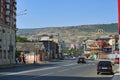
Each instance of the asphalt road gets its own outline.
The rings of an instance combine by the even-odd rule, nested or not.
[[[44,64],[38,64],[27,66],[17,67],[13,68],[3,69],[1,70],[0,68],[0,80],[111,80],[113,75],[109,74],[105,74],[97,75],[96,72],[96,67],[97,61],[92,61],[88,60],[86,64],[78,64],[77,65],[76,60],[63,60],[61,61],[55,61]],[[116,68],[116,65],[115,66]]]

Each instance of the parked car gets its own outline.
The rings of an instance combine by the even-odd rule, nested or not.
[[[102,73],[109,73],[113,74],[113,70],[112,63],[111,61],[99,61],[97,67],[97,74]]]
[[[114,64],[119,64],[119,58],[115,58],[114,60]]]
[[[77,61],[78,65],[80,63],[86,63],[85,58],[83,57],[79,57]]]

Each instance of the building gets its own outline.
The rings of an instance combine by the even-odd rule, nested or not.
[[[0,0],[0,65],[4,64],[8,64],[16,62],[15,61],[15,45],[16,45],[15,43],[16,39],[15,41],[16,33],[16,3],[17,5],[16,0]]]
[[[47,43],[51,43],[51,46],[55,46],[54,50],[53,51],[54,57],[52,58],[63,58],[63,55],[65,47],[65,43],[60,37],[59,33],[54,35],[53,34],[49,35],[44,34],[44,35],[39,36],[39,40]],[[52,51],[52,50],[51,49],[51,51]],[[49,52],[49,51],[48,50],[48,52]]]
[[[95,40],[86,40],[85,42],[85,46],[86,44],[84,55],[88,57],[88,58],[92,58],[95,54],[97,59],[98,58],[109,59],[107,58],[111,59],[115,58],[119,53],[119,43],[118,45],[119,36],[117,35],[108,35],[104,36],[101,36]]]
[[[56,59],[60,57],[59,53],[60,55],[59,51],[60,49],[58,48],[60,48],[57,41],[59,41],[52,37],[54,36],[52,35],[53,36],[49,35],[51,36],[47,35],[41,35],[39,39],[41,43],[42,42],[43,42],[45,47],[45,51],[47,52],[49,59]]]
[[[38,63],[42,61],[45,61],[45,57],[46,53],[44,49],[44,45],[43,42],[17,42],[16,44],[17,52],[20,52],[20,56],[16,58],[20,58],[18,59],[22,61],[19,62],[23,63],[23,58],[24,58],[26,63],[34,63],[34,62]]]

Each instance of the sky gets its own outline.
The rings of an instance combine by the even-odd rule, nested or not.
[[[118,21],[118,9],[117,0],[16,0],[17,2],[17,28],[20,29],[37,28],[54,27],[72,26],[82,25],[97,24],[104,24],[117,23]],[[26,13],[26,15],[23,14]]]

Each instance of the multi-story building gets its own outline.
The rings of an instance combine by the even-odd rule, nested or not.
[[[15,61],[15,47],[16,43],[15,45],[16,30],[16,0],[0,0],[0,65],[4,64],[8,64],[16,62]]]

